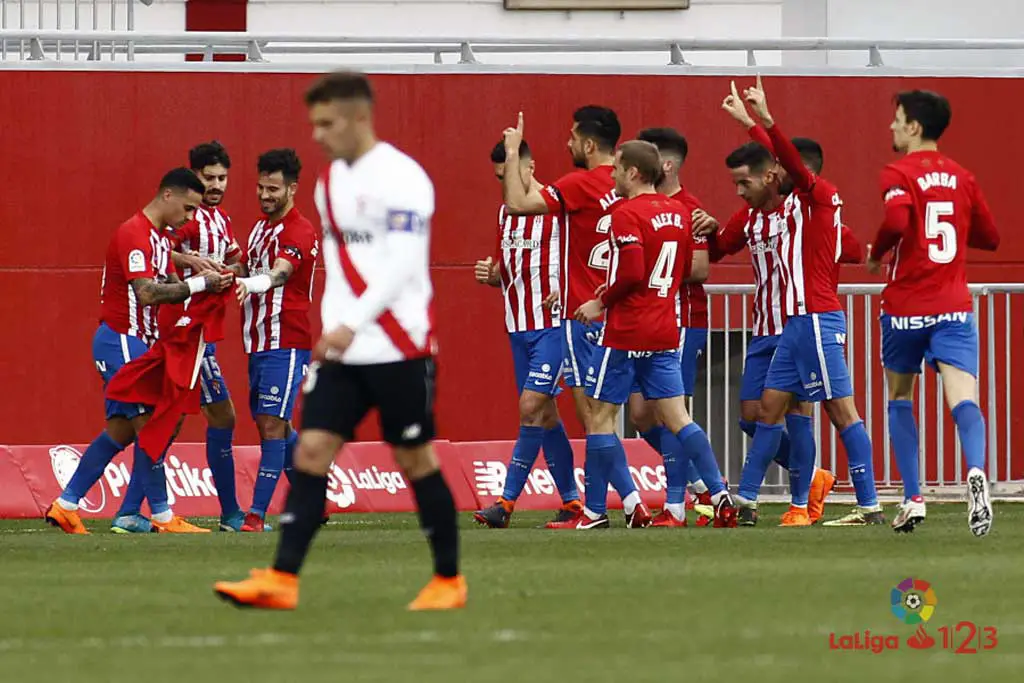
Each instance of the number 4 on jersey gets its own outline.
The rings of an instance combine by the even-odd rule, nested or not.
[[[658,291],[658,296],[663,298],[668,297],[673,281],[673,276],[678,244],[674,241],[663,243],[649,280],[649,287]]]

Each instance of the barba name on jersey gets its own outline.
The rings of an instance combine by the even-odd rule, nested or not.
[[[506,330],[511,333],[537,330],[560,326],[560,307],[556,304],[549,309],[543,303],[552,293],[558,291],[559,263],[559,217],[554,214],[531,216],[511,216],[503,205],[499,211],[497,253],[504,300]]]
[[[196,209],[194,219],[172,233],[172,247],[183,252],[197,252],[201,257],[208,258],[218,263],[224,263],[241,252],[234,235],[230,217],[220,208],[201,205]],[[194,274],[191,268],[183,268],[182,277],[187,278]]]
[[[278,258],[291,263],[292,273],[284,284],[261,294],[251,294],[243,301],[241,318],[243,342],[247,354],[278,349],[292,349],[309,350],[312,346],[309,318],[315,262],[320,250],[317,230],[296,208],[292,208],[281,220],[271,223],[265,219],[256,223],[249,235],[245,257],[250,276],[269,274]]]
[[[353,343],[338,360],[347,364],[378,364],[431,356],[436,350],[432,329],[432,286],[429,270],[429,245],[430,221],[434,212],[434,187],[419,163],[389,144],[380,141],[352,165],[340,159],[331,163],[321,177],[314,195],[324,227],[323,252],[327,279],[322,307],[324,332],[346,326],[355,331]]]

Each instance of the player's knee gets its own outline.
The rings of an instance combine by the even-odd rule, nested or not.
[[[860,418],[854,399],[850,396],[831,400],[823,403],[823,407],[835,428],[840,432],[858,422]]]
[[[306,430],[301,433],[294,455],[294,468],[305,473],[318,476],[323,476],[327,474],[335,455],[344,443],[340,436],[321,430]]]
[[[230,399],[205,406],[204,411],[209,427],[217,429],[233,429],[235,426],[236,417],[232,401]]]
[[[524,426],[539,426],[543,423],[545,416],[545,408],[551,402],[549,397],[539,393],[527,390],[522,393],[519,400],[520,423]]]
[[[403,447],[395,446],[394,451],[394,456],[397,463],[409,481],[415,481],[430,475],[439,470],[439,463],[431,443],[428,443],[413,447]]]
[[[783,392],[771,390],[765,390],[760,403],[758,418],[759,421],[765,424],[777,424],[783,421],[791,396]]]
[[[288,422],[275,416],[265,415],[256,415],[256,421],[257,427],[261,440],[279,440],[287,438],[288,428]]]
[[[556,403],[552,398],[545,403],[542,414],[542,422],[541,426],[546,430],[554,429],[560,422],[560,418]]]
[[[641,432],[645,432],[654,427],[656,423],[656,416],[649,403],[645,400],[641,394],[632,394],[629,399],[630,417],[637,430]]]
[[[797,415],[801,415],[809,418],[813,413],[813,403],[805,401],[800,401],[793,399],[790,403],[786,414]]]
[[[748,422],[756,422],[760,416],[760,401],[753,400],[753,401],[741,401],[740,420]]]
[[[115,417],[108,420],[105,431],[112,440],[120,446],[125,447],[134,440],[136,432],[131,422],[125,418],[119,417]]]

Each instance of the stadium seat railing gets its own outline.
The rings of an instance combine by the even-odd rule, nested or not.
[[[1021,425],[1016,425],[1012,395],[1015,368],[1012,355],[1024,317],[1024,283],[971,284],[975,317],[979,332],[979,403],[987,418],[988,475],[1000,493],[1024,493],[1024,451],[1013,446],[1021,435]],[[727,479],[737,481],[750,441],[738,430],[739,386],[750,332],[753,285],[707,285],[711,315],[709,340],[692,407],[695,419],[706,426]],[[875,454],[875,479],[882,488],[898,487],[899,477],[888,436],[887,389],[880,354],[879,302],[882,285],[871,284],[840,285],[839,293],[847,316],[847,356],[859,409],[871,436]],[[928,489],[938,494],[946,490],[959,496],[966,473],[958,440],[942,394],[942,380],[927,370],[918,382],[916,401],[920,438],[920,464]],[[834,430],[819,406],[814,413],[818,464],[836,472],[840,485],[850,485],[846,466],[838,467],[837,450],[844,452]],[[780,493],[789,488],[785,471],[770,473],[768,488]]]
[[[217,55],[245,55],[248,63],[267,64],[277,55],[301,56],[305,62],[323,65],[340,56],[359,56],[371,61],[375,55],[420,55],[432,57],[433,65],[445,65],[445,56],[457,56],[457,66],[480,66],[477,55],[547,55],[623,53],[663,54],[668,66],[697,69],[686,60],[686,53],[739,53],[745,55],[747,67],[759,67],[757,53],[789,51],[848,51],[864,53],[867,68],[885,71],[884,51],[954,51],[977,50],[1024,51],[1024,39],[926,39],[808,38],[727,39],[705,38],[651,39],[575,38],[510,38],[506,36],[446,37],[314,35],[235,32],[134,32],[133,3],[127,0],[122,8],[128,19],[129,30],[82,30],[77,22],[74,29],[41,27],[9,28],[13,21],[0,30],[0,47],[4,60],[22,62],[134,62],[143,54],[151,64],[153,55],[167,57],[167,61],[180,61],[185,54],[201,54],[209,62]],[[584,59],[577,68],[604,71],[629,65],[626,59],[622,65],[587,67]],[[239,69],[239,65],[220,64],[218,68]],[[1024,69],[1008,67],[1004,70],[1015,73]],[[13,0],[0,0],[6,8]],[[293,58],[285,64],[296,65]]]

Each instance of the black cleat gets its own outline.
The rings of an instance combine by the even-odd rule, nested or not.
[[[480,524],[492,528],[508,528],[510,521],[511,513],[499,502],[491,506],[475,512],[473,516],[475,520]]]
[[[756,526],[759,516],[758,509],[755,507],[749,507],[740,505],[742,506],[738,506],[737,523],[738,526],[747,526],[751,527]]]

